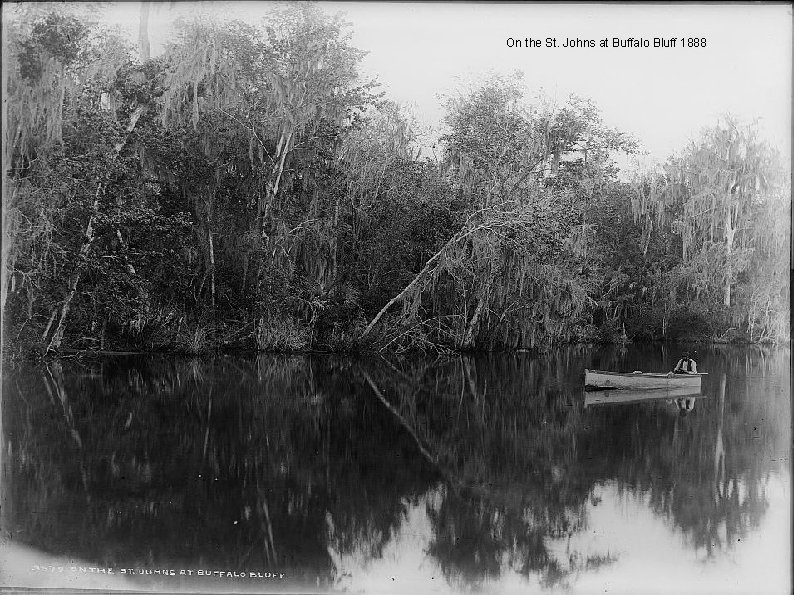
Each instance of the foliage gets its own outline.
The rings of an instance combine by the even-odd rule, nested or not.
[[[784,273],[782,256],[789,241],[787,203],[789,177],[777,151],[760,138],[755,124],[744,124],[728,118],[708,129],[679,156],[670,159],[662,172],[648,175],[637,183],[637,198],[632,203],[632,208],[646,235],[673,236],[680,242],[680,257],[673,265],[676,299],[692,309],[702,311],[715,327],[744,329],[751,340],[753,336],[772,336],[780,340],[788,340],[788,314],[779,297],[788,293],[788,280]]]
[[[70,348],[199,351],[218,349],[302,350],[372,348],[485,350],[540,347],[562,342],[717,336],[730,332],[751,341],[788,339],[787,278],[783,253],[788,241],[787,178],[773,150],[749,127],[730,121],[717,126],[663,168],[628,183],[620,180],[613,156],[638,150],[634,140],[604,124],[594,102],[574,95],[558,105],[542,97],[530,102],[521,75],[493,76],[447,100],[441,158],[425,159],[416,121],[358,74],[363,52],[352,46],[349,25],[310,3],[274,8],[263,24],[184,19],[163,55],[143,61],[120,34],[100,26],[101,5],[22,7],[5,24],[7,111],[3,129],[4,164],[3,327],[11,344],[40,353]]]

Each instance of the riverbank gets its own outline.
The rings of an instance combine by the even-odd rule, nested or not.
[[[743,346],[770,346],[785,347],[790,346],[790,341],[777,341],[767,340],[757,341],[739,340],[735,338],[713,337],[711,338],[698,338],[658,340],[635,342],[631,341],[593,342],[574,342],[525,348],[491,350],[473,349],[454,349],[444,346],[400,351],[396,352],[370,344],[366,348],[356,347],[345,349],[321,349],[317,348],[264,350],[221,347],[212,348],[208,346],[200,350],[192,351],[169,349],[146,350],[142,349],[127,349],[109,350],[65,348],[47,353],[29,346],[5,347],[2,355],[3,363],[7,365],[26,361],[48,361],[77,358],[113,357],[128,356],[165,356],[199,358],[222,356],[231,356],[254,357],[265,354],[300,355],[319,355],[326,354],[362,356],[384,354],[410,357],[414,355],[432,353],[440,355],[466,355],[524,353],[537,354],[568,345],[587,347],[600,346],[618,346],[622,349],[629,350],[638,346],[661,344],[680,346],[686,346],[691,348],[726,345]]]

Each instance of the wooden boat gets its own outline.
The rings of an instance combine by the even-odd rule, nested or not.
[[[678,387],[669,389],[632,390],[624,389],[594,391],[585,393],[585,407],[596,405],[611,404],[629,404],[646,402],[663,401],[682,399],[698,399],[705,398],[706,395],[687,387]]]
[[[593,370],[585,370],[585,387],[600,389],[631,389],[636,390],[659,389],[668,389],[676,387],[685,387],[699,393],[701,386],[701,379],[707,373],[689,374],[645,373],[641,372],[627,373],[621,373]]]

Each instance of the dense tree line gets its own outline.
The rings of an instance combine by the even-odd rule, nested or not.
[[[95,23],[92,5],[21,10],[4,21],[4,73],[8,107],[4,124],[3,328],[5,344],[43,353],[77,349],[136,349],[199,352],[209,349],[340,350],[388,346],[391,350],[528,348],[562,342],[670,338],[788,340],[788,178],[777,153],[757,135],[756,127],[727,120],[704,132],[700,139],[657,170],[620,179],[613,155],[638,151],[634,140],[604,125],[593,102],[572,96],[564,105],[526,99],[522,77],[492,77],[447,102],[440,158],[422,156],[412,119],[358,74],[362,52],[351,46],[349,28],[340,16],[328,16],[311,3],[274,10],[262,25],[185,20],[163,54],[152,58],[143,27],[138,50],[120,35]]]

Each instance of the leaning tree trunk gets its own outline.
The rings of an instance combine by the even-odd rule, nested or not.
[[[487,301],[487,292],[486,295],[480,297],[474,312],[467,326],[463,339],[460,344],[460,349],[468,349],[474,346],[475,339],[479,330],[479,323],[485,302]]]
[[[215,260],[214,247],[212,235],[211,221],[208,215],[208,226],[207,230],[210,273],[211,279],[211,305],[213,309],[215,306],[215,294],[216,290],[215,273]]]
[[[265,187],[264,197],[260,196],[257,205],[257,223],[260,245],[267,236],[268,230],[268,223],[272,214],[272,208],[279,191],[287,157],[291,149],[294,136],[294,130],[287,132],[282,132],[277,145],[273,163]],[[264,275],[264,258],[259,257],[258,260],[256,276],[256,287],[258,292]]]
[[[5,311],[5,305],[7,297],[9,274],[8,258],[10,253],[11,239],[9,232],[11,220],[8,216],[8,177],[6,173],[10,168],[13,149],[12,134],[8,126],[8,102],[3,100],[1,108],[0,106],[3,132],[2,155],[2,204],[0,208],[2,212],[2,246],[0,246],[0,319]],[[2,56],[2,76],[2,97],[7,97],[10,73],[9,62],[9,51],[3,51]],[[7,30],[8,26],[7,19],[2,19],[2,38],[7,39]],[[0,344],[2,344],[2,338],[0,338]],[[6,325],[2,325],[3,330]]]
[[[725,223],[726,241],[726,265],[724,299],[724,305],[729,308],[731,304],[732,263],[733,243],[736,229],[732,224],[730,210]]]
[[[103,189],[102,183],[98,183],[91,212],[86,227],[75,270],[69,280],[67,295],[61,306],[59,320],[46,348],[47,352],[59,350],[61,345],[66,326],[66,322],[81,276],[94,241],[94,227],[99,210],[99,197]],[[140,105],[132,114],[127,129],[127,138],[133,130],[145,107]],[[126,141],[126,138],[114,146],[113,161],[117,158]],[[46,343],[46,334],[44,338]]]
[[[79,253],[77,266],[69,280],[67,296],[61,306],[60,316],[58,324],[47,346],[46,352],[57,351],[60,347],[65,329],[65,324],[89,251],[93,244],[94,238],[93,228],[98,211],[99,198],[102,188],[101,182],[97,188],[91,214],[89,218],[84,237]]]
[[[443,245],[441,249],[437,252],[426,262],[424,267],[404,289],[387,303],[370,322],[361,334],[360,338],[366,337],[387,311],[396,303],[404,299],[413,290],[418,287],[419,283],[433,270],[446,250],[454,244],[483,229],[492,227],[492,224],[484,223],[469,229],[465,229],[458,232]]]

